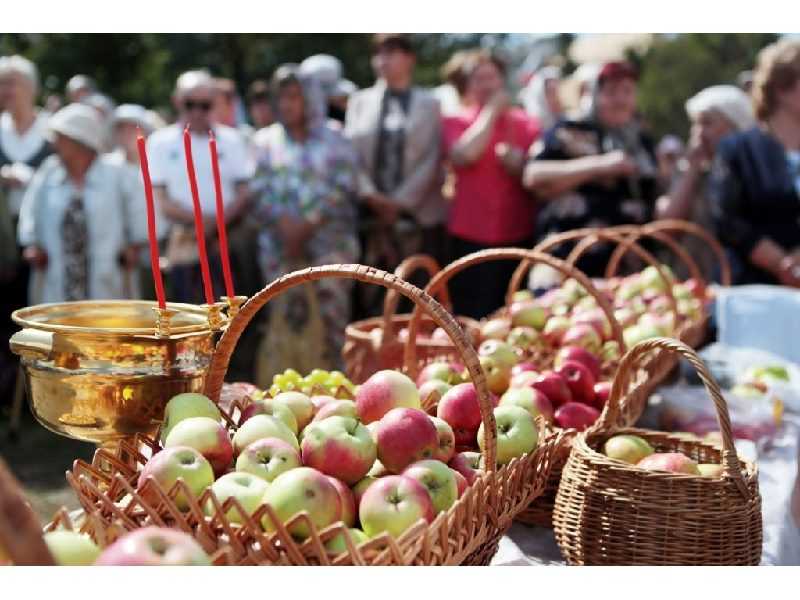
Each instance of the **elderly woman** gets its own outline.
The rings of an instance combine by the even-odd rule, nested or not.
[[[656,215],[660,219],[672,218],[692,221],[708,229],[713,230],[708,196],[709,170],[720,142],[725,136],[751,128],[755,122],[749,97],[738,87],[731,85],[719,85],[704,89],[686,102],[686,110],[691,122],[690,140],[685,159],[678,162],[678,172],[667,193],[657,201]],[[683,242],[705,274],[712,273],[717,261],[706,244],[690,236]]]
[[[356,226],[355,196],[357,167],[356,156],[350,144],[340,133],[326,124],[326,99],[315,78],[302,76],[294,65],[278,68],[273,78],[273,96],[276,100],[278,122],[258,132],[254,140],[259,152],[258,172],[253,185],[258,197],[256,216],[262,224],[259,260],[266,281],[271,281],[294,267],[338,263],[356,263],[359,253]],[[326,347],[323,355],[329,369],[340,366],[344,329],[350,318],[350,282],[340,279],[326,279],[316,285],[325,331]]]
[[[526,186],[535,193],[538,199],[547,203],[540,212],[538,224],[539,237],[581,227],[645,223],[651,219],[657,188],[657,173],[653,142],[643,131],[636,118],[637,73],[630,64],[612,61],[602,68],[598,77],[590,116],[574,120],[562,120],[545,135],[525,169],[523,180]],[[577,266],[592,277],[602,275],[611,250],[608,245],[602,244],[585,253]],[[555,251],[560,256],[565,256],[573,244],[565,244]]]
[[[718,236],[731,253],[735,283],[777,283],[800,288],[800,193],[800,41],[784,41],[766,47],[759,55],[753,83],[753,96],[758,126],[726,138],[719,145],[709,184],[712,215]]]

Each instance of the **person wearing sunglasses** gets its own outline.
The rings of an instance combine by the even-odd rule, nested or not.
[[[148,140],[148,152],[155,197],[163,216],[170,224],[166,255],[169,262],[170,300],[182,302],[200,303],[204,301],[200,269],[196,251],[192,197],[187,177],[183,138],[183,130],[188,127],[191,134],[194,163],[205,224],[205,234],[212,241],[216,235],[216,210],[214,186],[209,149],[209,131],[213,130],[217,142],[222,190],[225,203],[225,219],[229,227],[243,215],[249,201],[248,183],[254,171],[252,156],[242,136],[233,128],[214,122],[213,111],[216,89],[214,80],[207,71],[185,72],[178,78],[172,100],[179,116],[177,122],[154,133]],[[220,264],[215,243],[209,245],[209,256],[215,292],[221,296],[223,289]]]

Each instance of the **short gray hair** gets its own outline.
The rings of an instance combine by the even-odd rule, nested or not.
[[[21,75],[27,79],[32,85],[35,92],[38,92],[39,86],[39,79],[38,70],[33,62],[26,58],[20,55],[11,55],[13,56],[0,57],[0,76],[16,73]]]
[[[182,73],[177,79],[175,89],[175,95],[182,95],[190,91],[202,87],[206,87],[214,91],[214,79],[207,70],[192,70]]]

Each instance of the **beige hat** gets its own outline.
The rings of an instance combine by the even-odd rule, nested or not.
[[[58,133],[76,141],[99,153],[104,150],[104,126],[96,110],[84,104],[74,103],[68,105],[57,112],[50,118],[48,125],[50,134]]]

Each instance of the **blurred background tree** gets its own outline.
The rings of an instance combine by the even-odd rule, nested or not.
[[[652,130],[658,136],[672,132],[685,138],[688,133],[689,124],[684,105],[687,99],[705,87],[717,84],[735,84],[738,73],[753,68],[759,50],[778,39],[777,34],[765,33],[690,33],[657,38],[653,45],[642,55],[631,54],[631,59],[639,65],[641,72],[639,91],[639,106]]]
[[[370,64],[370,33],[341,34],[76,34],[0,34],[0,55],[20,53],[35,61],[43,78],[43,93],[63,93],[65,84],[73,74],[83,73],[93,77],[103,91],[109,94],[118,102],[137,102],[148,106],[167,107],[176,76],[182,71],[203,66],[217,76],[233,78],[242,92],[251,81],[258,78],[268,78],[279,64],[298,61],[317,53],[331,54],[342,60],[346,76],[360,86],[370,85],[374,78]],[[456,49],[501,43],[504,34],[415,34],[418,51],[418,79],[423,85],[439,84],[439,68]]]

